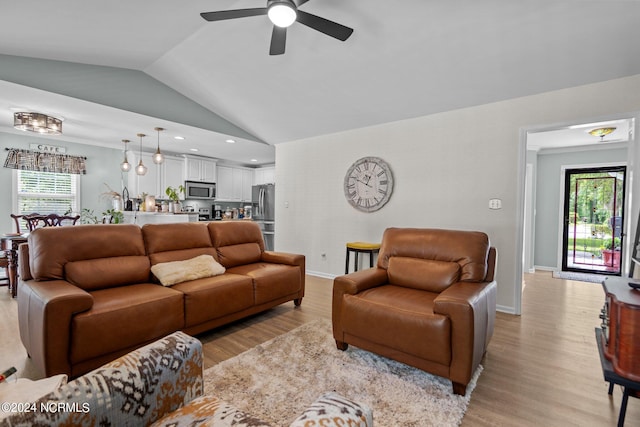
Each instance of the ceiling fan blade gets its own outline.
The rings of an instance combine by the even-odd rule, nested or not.
[[[310,0],[295,0],[296,6],[299,7],[304,4],[308,1]]]
[[[257,8],[243,9],[222,11],[210,12],[205,12],[200,14],[205,20],[210,21],[216,21],[232,19],[246,17],[262,15],[267,15],[267,7],[263,8]]]
[[[273,28],[270,49],[269,55],[279,55],[284,54],[285,50],[286,40],[286,28],[279,27],[274,25]]]
[[[347,40],[354,30],[350,28],[337,23],[303,11],[299,10],[297,12],[297,22],[298,22],[323,33],[342,41]]]

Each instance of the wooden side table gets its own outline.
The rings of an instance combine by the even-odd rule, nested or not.
[[[350,258],[350,253],[355,252],[354,271],[358,271],[358,258],[360,253],[369,253],[369,265],[371,269],[373,266],[373,260],[374,254],[378,253],[381,245],[379,243],[357,242],[348,242],[346,245],[346,253],[345,274],[348,274],[349,270]]]
[[[621,385],[624,389],[623,394],[623,398],[621,403],[617,427],[623,427],[625,418],[627,405],[629,396],[633,397],[640,398],[640,382],[631,381],[615,373],[611,362],[605,357],[603,348],[604,339],[602,331],[600,328],[595,328],[596,339],[604,378],[605,381],[609,382],[608,394],[611,395],[615,384]]]

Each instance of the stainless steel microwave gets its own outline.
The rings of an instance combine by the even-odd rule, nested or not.
[[[189,181],[185,181],[185,199],[208,199],[210,200],[215,199],[216,193],[216,184],[211,182]]]

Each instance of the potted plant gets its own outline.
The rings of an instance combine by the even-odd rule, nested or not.
[[[122,211],[113,209],[108,209],[107,211],[103,212],[103,223],[108,223],[119,224],[124,223],[124,215]]]
[[[620,264],[620,238],[616,237],[614,238],[608,238],[604,240],[603,245],[604,249],[602,251],[603,257],[603,261],[606,266],[615,268],[619,268]]]
[[[169,207],[169,212],[177,213],[181,213],[181,205],[179,199],[179,193],[185,194],[185,188],[183,185],[179,185],[177,188],[170,186],[166,187],[165,193],[170,200]]]

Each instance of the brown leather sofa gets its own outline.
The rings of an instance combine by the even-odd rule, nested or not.
[[[176,331],[196,334],[268,309],[292,299],[299,306],[305,290],[305,259],[303,255],[265,251],[261,230],[257,224],[249,221],[223,222],[136,225],[89,225],[37,229],[29,235],[28,242],[19,249],[21,282],[18,288],[18,315],[21,340],[36,366],[47,376],[63,373],[76,377],[135,349]],[[160,285],[151,272],[151,267],[158,263],[188,260],[203,254],[210,255],[226,268],[225,274],[182,282],[169,287]]]
[[[494,329],[497,287],[494,277],[496,250],[491,247],[487,235],[479,232],[432,229],[388,228],[384,233],[376,267],[337,277],[334,281],[332,314],[334,338],[339,349],[346,350],[349,344],[413,366],[436,375],[448,378],[452,381],[454,394],[464,395],[468,384],[485,353]]]

